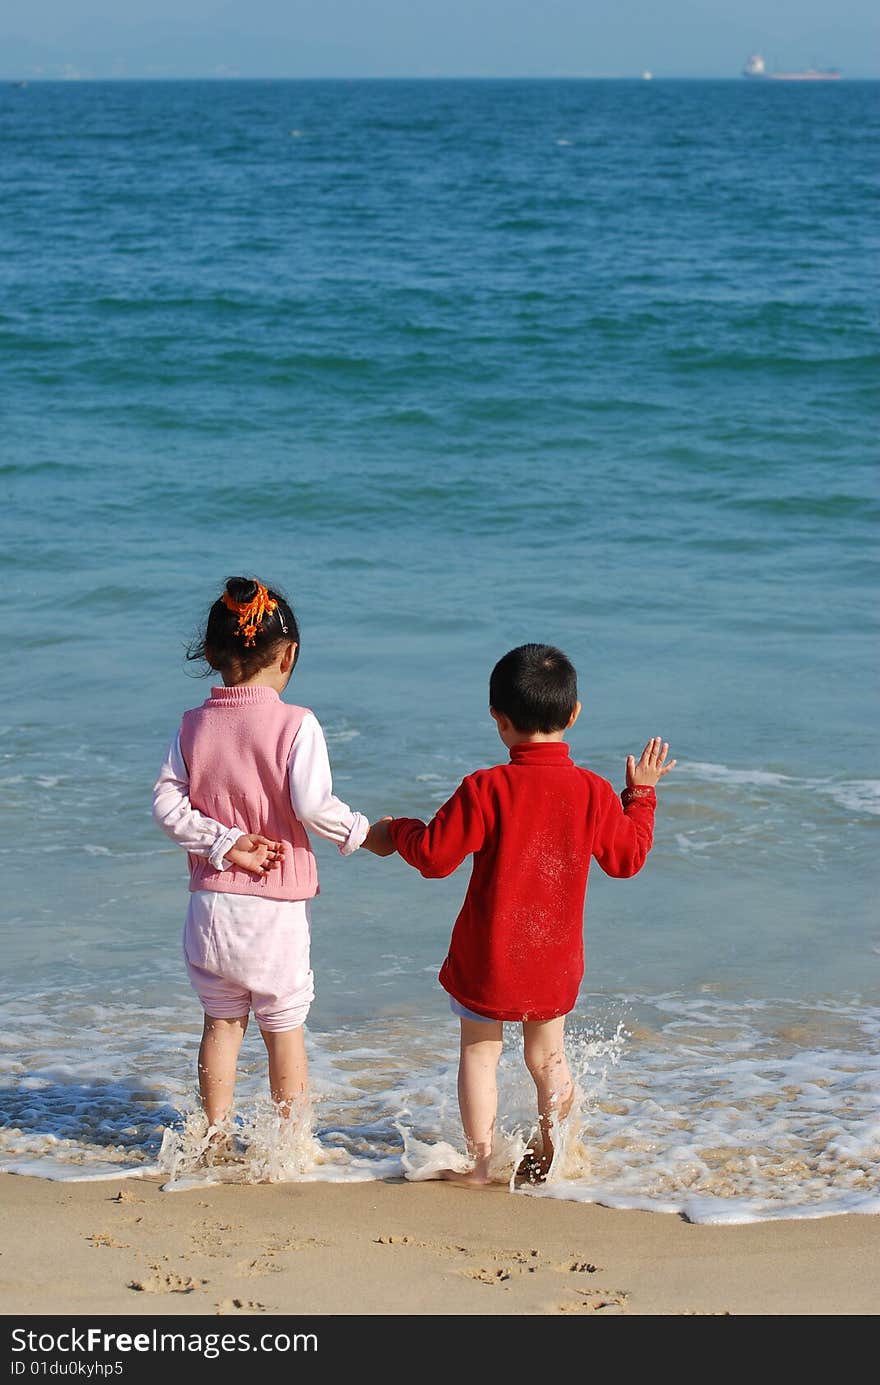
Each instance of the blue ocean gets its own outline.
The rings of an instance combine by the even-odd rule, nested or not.
[[[625,756],[659,733],[680,763],[661,787],[654,852],[636,880],[612,882],[593,869],[585,914],[587,973],[569,1031],[580,1102],[544,1195],[663,1210],[714,1221],[880,1210],[880,927],[875,910],[880,773],[876,734],[877,314],[877,84],[627,81],[11,83],[0,89],[0,471],[5,648],[0,736],[4,959],[0,1035],[0,1169],[76,1178],[185,1167],[201,1013],[182,966],[186,861],[151,823],[150,789],[183,710],[208,694],[183,653],[228,574],[253,573],[288,592],[302,626],[302,655],[287,697],[314,710],[327,731],[337,793],[364,813],[429,816],[469,771],[505,758],[487,709],[489,669],[510,646],[533,640],[559,644],[577,665],[584,711],[570,738],[575,759],[623,787]],[[256,1030],[245,1039],[238,1114],[253,1151],[234,1177],[364,1178],[429,1171],[436,1151],[462,1147],[455,1093],[458,1028],[436,979],[468,873],[426,882],[396,858],[342,857],[318,840],[321,893],[312,913],[316,989],[308,1040],[316,1106],[308,1158],[260,1149],[265,1056]],[[499,1117],[509,1149],[530,1132],[533,1095],[509,1026]]]

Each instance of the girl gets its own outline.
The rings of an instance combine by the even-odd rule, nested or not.
[[[284,597],[255,580],[232,576],[210,610],[204,634],[188,652],[188,659],[204,659],[223,681],[200,707],[186,712],[153,791],[153,817],[162,830],[189,853],[190,897],[184,932],[184,953],[188,974],[206,1015],[198,1060],[199,1088],[209,1127],[216,1127],[231,1114],[239,1050],[252,1008],[268,1051],[270,1095],[284,1117],[306,1096],[308,1081],[303,1028],[314,992],[310,956],[310,900],[318,891],[316,864],[306,828],[336,843],[344,856],[371,844],[368,820],[334,796],[326,745],[320,724],[309,710],[280,701],[297,660],[301,640],[294,612]]]

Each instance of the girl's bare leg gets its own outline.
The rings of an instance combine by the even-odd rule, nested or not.
[[[552,1136],[553,1121],[563,1120],[571,1111],[574,1089],[564,1049],[565,1016],[547,1021],[527,1021],[523,1023],[524,1051],[525,1061],[536,1087],[541,1147],[533,1151],[523,1160],[519,1170],[520,1175],[539,1181],[545,1178],[552,1162],[554,1151]]]
[[[238,1054],[248,1021],[247,1016],[233,1019],[217,1019],[206,1014],[198,1058],[199,1089],[204,1110],[210,1126],[219,1125],[231,1111],[233,1102]]]
[[[262,1030],[261,1034],[267,1050],[269,1063],[269,1080],[271,1096],[283,1117],[288,1118],[295,1105],[302,1103],[308,1091],[308,1068],[303,1025],[298,1028],[276,1032]]]
[[[474,1167],[466,1173],[446,1169],[440,1173],[439,1177],[472,1187],[485,1187],[490,1184],[489,1169],[492,1151],[497,1110],[497,1067],[503,1044],[503,1026],[501,1021],[478,1021],[462,1018],[458,1088],[459,1105],[468,1152],[474,1160]]]

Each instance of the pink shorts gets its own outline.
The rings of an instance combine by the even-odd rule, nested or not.
[[[207,1016],[218,1019],[244,1019],[252,1009],[261,1030],[278,1033],[304,1025],[314,994],[314,978],[310,966],[310,915],[308,901],[282,901],[211,891],[191,893],[184,934],[184,954],[189,978]]]

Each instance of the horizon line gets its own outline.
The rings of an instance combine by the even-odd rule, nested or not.
[[[625,82],[668,81],[697,81],[730,82],[749,87],[759,87],[775,85],[771,80],[757,81],[744,78],[741,73],[724,75],[660,74],[653,72],[646,78],[643,72],[633,73],[531,74],[336,74],[332,73],[299,75],[219,73],[183,74],[119,74],[99,76],[79,73],[53,75],[29,73],[18,73],[0,77],[0,84],[15,85],[34,83],[73,85],[89,83],[164,82],[192,81],[215,82],[343,82],[400,81],[423,82],[501,82],[505,81],[538,82],[620,81]],[[853,77],[838,71],[835,81],[867,82],[880,81],[880,73]]]

